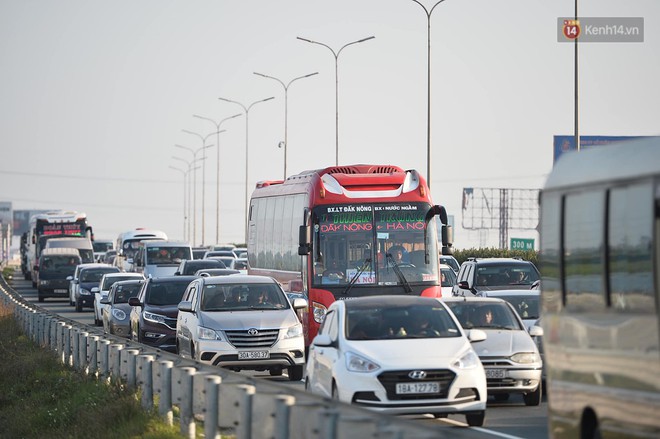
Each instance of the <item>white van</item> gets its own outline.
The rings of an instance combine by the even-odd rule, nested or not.
[[[189,243],[160,240],[150,240],[141,242],[134,258],[129,258],[127,262],[131,272],[143,273],[144,278],[170,276],[174,274],[182,261],[192,259],[192,249]]]
[[[81,257],[82,263],[90,263],[94,262],[94,252],[92,243],[87,237],[62,237],[58,238],[51,238],[46,241],[45,249],[52,248],[70,248],[77,249]]]

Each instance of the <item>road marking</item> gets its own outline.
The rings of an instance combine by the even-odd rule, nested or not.
[[[485,433],[495,436],[507,439],[524,439],[524,438],[512,435],[491,430],[481,427],[470,427],[465,423],[453,419],[445,418],[441,420],[442,422],[462,427],[468,427],[474,430]]]

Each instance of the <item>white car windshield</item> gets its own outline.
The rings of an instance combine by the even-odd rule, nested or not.
[[[236,311],[278,309],[287,309],[289,306],[287,299],[283,292],[274,284],[206,284],[203,290],[200,305],[200,311]]]

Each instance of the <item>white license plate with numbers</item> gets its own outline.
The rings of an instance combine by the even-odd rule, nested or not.
[[[440,382],[421,382],[419,383],[396,383],[396,394],[419,394],[440,393]]]
[[[506,374],[504,369],[490,369],[486,368],[485,371],[486,378],[492,378],[494,379],[505,378]]]
[[[255,359],[266,359],[270,358],[269,351],[240,351],[242,352],[238,352],[238,360]]]

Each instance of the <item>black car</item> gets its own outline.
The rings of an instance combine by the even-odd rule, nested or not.
[[[533,283],[540,279],[539,271],[532,262],[516,258],[469,258],[461,266],[457,278],[457,282],[452,289],[452,296],[477,295],[484,291],[488,291],[508,289],[530,289]]]
[[[178,306],[189,283],[198,278],[194,276],[186,276],[181,275],[146,279],[137,297],[130,298],[128,302],[131,307],[130,318],[130,331],[132,340],[171,352],[176,352],[176,327],[178,312]]]
[[[193,259],[191,260],[183,260],[180,264],[177,270],[174,274],[177,275],[194,275],[198,270],[210,268],[227,268],[225,264],[222,261],[213,259]]]
[[[76,312],[82,312],[83,307],[93,308],[94,304],[95,294],[91,291],[93,287],[98,287],[101,279],[105,273],[111,273],[120,272],[119,267],[109,266],[98,266],[101,264],[95,264],[92,266],[84,267],[80,270],[78,279],[79,285],[75,292],[74,303]]]

